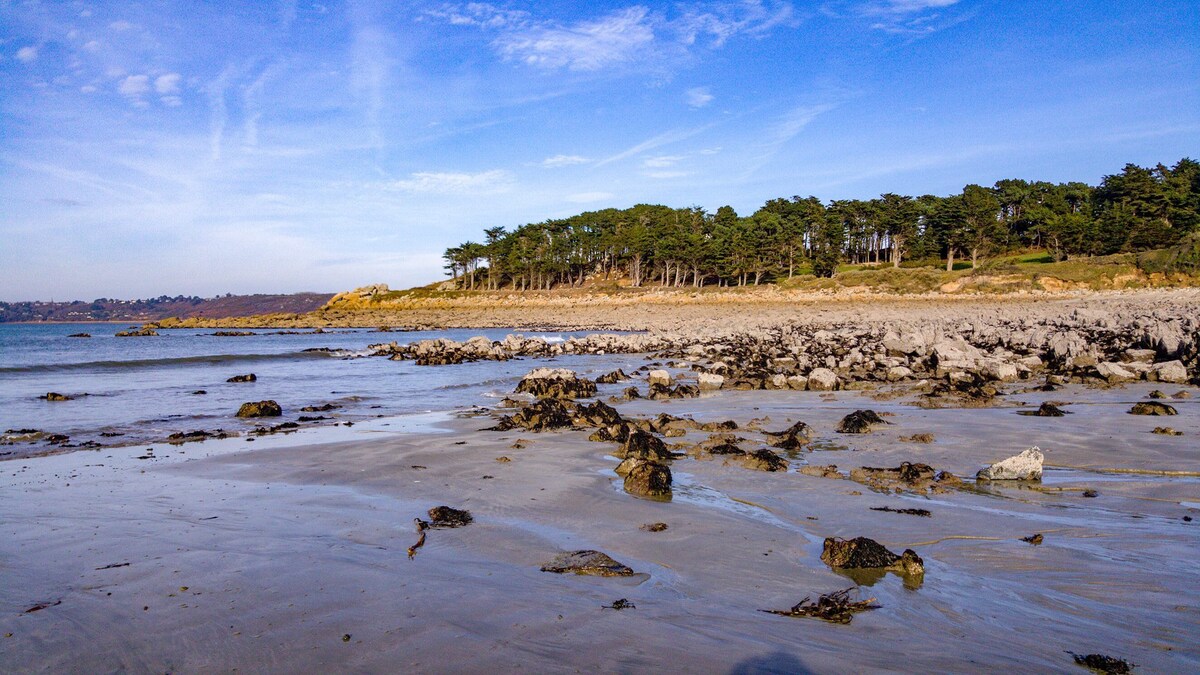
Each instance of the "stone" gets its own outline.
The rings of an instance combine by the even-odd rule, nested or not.
[[[648,372],[648,384],[652,389],[656,384],[664,387],[669,387],[672,382],[671,377],[668,371],[659,369]]]
[[[596,384],[590,380],[578,376],[574,371],[562,369],[538,368],[531,371],[523,377],[516,388],[514,393],[527,393],[540,398],[562,398],[569,399],[593,397],[596,393]]]
[[[581,575],[587,575],[608,577],[619,576],[631,576],[635,573],[631,568],[616,561],[605,553],[593,550],[579,550],[577,551],[560,553],[547,563],[541,566],[541,571],[561,574],[570,573]]]
[[[837,375],[834,371],[827,368],[816,368],[811,371],[808,376],[807,386],[810,391],[832,391],[838,388],[839,383],[839,379]]]
[[[241,375],[231,377],[226,380],[227,383],[236,383],[255,382],[257,379],[256,375],[252,373],[249,374]]]
[[[573,423],[567,408],[556,398],[544,398],[516,412],[510,419],[513,425],[532,431],[543,431],[571,427]]]
[[[73,400],[73,397],[55,392],[50,392],[39,398],[41,398],[47,401],[57,402]]]
[[[779,432],[764,432],[764,435],[773,438],[767,443],[773,447],[789,450],[796,450],[812,442],[812,429],[805,423],[801,421],[794,424],[789,428]]]
[[[1138,379],[1137,375],[1125,368],[1120,364],[1112,362],[1103,362],[1096,364],[1095,368],[1098,375],[1110,384],[1133,381]]]
[[[645,431],[639,430],[634,430],[629,433],[627,440],[623,444],[614,454],[619,458],[633,458],[657,461],[671,460],[674,456],[666,447],[665,443],[660,439]]]
[[[1136,363],[1153,364],[1156,353],[1154,349],[1126,349],[1122,354],[1122,360],[1127,363]]]
[[[626,492],[638,496],[653,498],[667,498],[671,497],[672,476],[670,468],[665,464],[653,460],[633,459],[633,463],[626,467],[623,487]]]
[[[892,569],[908,575],[918,576],[924,574],[923,561],[912,549],[907,549],[899,556],[874,540],[864,537],[847,540],[831,537],[824,540],[821,560],[832,567],[847,569]]]
[[[979,471],[976,476],[977,480],[1015,480],[1040,481],[1042,476],[1044,456],[1038,447],[1032,447],[1014,456],[1005,459]]]
[[[713,373],[700,373],[698,376],[698,386],[701,391],[707,391],[720,390],[724,382],[725,378],[721,375]]]
[[[623,421],[619,413],[612,407],[601,401],[596,401],[591,404],[581,404],[576,407],[574,418],[582,426],[607,427],[619,424]]]
[[[858,410],[842,418],[836,431],[839,433],[861,434],[870,432],[874,424],[887,424],[887,422],[880,417],[874,412],[870,410]]]
[[[602,375],[595,380],[599,384],[615,384],[622,381],[628,380],[629,376],[620,369],[603,375]]]
[[[744,454],[740,459],[743,466],[749,469],[770,472],[788,471],[788,461],[771,451],[766,449],[760,449]]]
[[[888,382],[895,382],[908,379],[908,378],[912,377],[913,371],[907,367],[903,366],[895,366],[888,369],[886,373],[886,378]]]
[[[799,467],[798,472],[805,475],[816,477],[831,479],[839,479],[843,478],[836,465],[815,466],[811,465]]]
[[[237,417],[245,418],[274,417],[282,415],[282,410],[279,404],[273,400],[264,400],[257,402],[249,402],[242,404],[237,413]]]
[[[1152,431],[1152,433],[1160,435],[1175,436],[1182,436],[1183,432],[1177,430],[1171,427],[1155,427]]]
[[[436,528],[455,528],[464,526],[473,522],[473,518],[469,511],[457,509],[446,506],[438,506],[433,508],[429,509],[428,513],[430,520],[430,526]]]
[[[1149,372],[1157,381],[1162,382],[1180,384],[1188,382],[1188,373],[1186,368],[1182,362],[1177,360],[1153,364]]]
[[[1163,416],[1169,416],[1176,415],[1177,411],[1174,407],[1164,403],[1156,401],[1140,402],[1136,404],[1130,409],[1129,414],[1138,415]]]

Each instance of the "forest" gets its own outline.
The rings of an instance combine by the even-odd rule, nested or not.
[[[469,241],[444,251],[445,267],[461,288],[469,290],[533,290],[582,285],[586,279],[623,279],[630,286],[740,286],[775,282],[800,275],[833,276],[840,265],[869,263],[899,267],[944,265],[948,271],[968,261],[973,269],[987,258],[1018,250],[1043,249],[1057,261],[1077,257],[1162,249],[1200,238],[1200,163],[1186,158],[1169,167],[1161,164],[1149,169],[1128,163],[1120,173],[1105,176],[1097,187],[1080,182],[1060,183],[1007,179],[988,187],[972,184],[951,196],[882,194],[879,198],[823,201],[814,196],[771,199],[746,217],[723,205],[712,214],[697,206],[681,208],[642,204],[625,209],[611,208],[514,228],[494,227],[484,230],[482,242]]]

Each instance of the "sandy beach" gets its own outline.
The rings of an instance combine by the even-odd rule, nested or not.
[[[1014,407],[926,410],[877,392],[721,391],[698,399],[617,404],[624,417],[651,417],[663,411],[704,421],[761,419],[769,431],[803,420],[815,430],[811,451],[792,452],[788,472],[762,473],[716,459],[676,459],[674,499],[665,503],[626,495],[614,471],[616,444],[588,442],[588,431],[479,431],[495,422],[488,416],[434,415],[257,439],[99,450],[4,463],[0,501],[4,582],[0,595],[0,669],[8,672],[445,671],[616,672],[846,672],[1074,669],[1069,652],[1113,654],[1155,673],[1200,669],[1196,525],[1183,517],[1200,515],[1200,391],[1191,386],[1170,423],[1183,437],[1149,433],[1162,419],[1125,414],[1153,388],[1146,383],[1101,390],[1080,387],[1010,396],[1027,407],[1052,398],[1074,414],[1052,419],[1019,416]],[[797,474],[799,467],[835,464],[842,470],[920,461],[963,477],[1034,444],[1046,451],[1047,472],[1041,485],[999,485],[924,495],[874,490],[858,482]],[[868,536],[897,551],[911,547],[925,559],[926,574],[919,584],[892,573],[850,578],[820,561],[822,540]],[[765,613],[857,584],[856,598],[874,598],[882,608],[857,615],[849,626]],[[538,569],[559,551],[602,550],[638,573],[625,579],[556,575]],[[470,510],[476,521],[463,529],[433,530],[411,561],[404,551],[418,539],[412,519],[441,504]],[[834,433],[839,418],[860,407],[880,411],[891,424],[856,436]],[[871,510],[881,506],[929,509],[931,518]],[[932,444],[901,442],[917,432],[933,434]],[[709,435],[692,432],[669,443],[696,443]],[[620,598],[636,606],[620,611],[604,608]],[[669,529],[649,533],[640,526],[658,521]],[[1177,476],[1102,471],[1187,472]],[[748,448],[762,437],[742,430]],[[1040,546],[1020,539],[1042,532]]]

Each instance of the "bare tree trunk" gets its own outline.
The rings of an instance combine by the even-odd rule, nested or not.
[[[953,271],[954,257],[954,247],[950,246],[948,249],[947,262],[946,271],[948,272]]]

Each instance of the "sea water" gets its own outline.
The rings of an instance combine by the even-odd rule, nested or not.
[[[172,433],[200,430],[244,433],[260,425],[294,421],[301,415],[327,417],[326,423],[491,405],[512,391],[520,377],[536,365],[532,360],[488,361],[445,366],[418,366],[411,362],[369,356],[369,345],[394,341],[404,344],[434,337],[461,341],[480,334],[498,340],[518,331],[499,329],[465,329],[382,333],[371,329],[328,329],[323,332],[255,330],[249,336],[216,336],[213,329],[162,330],[158,337],[114,337],[125,325],[97,324],[0,324],[0,431],[29,429],[70,436],[73,444],[92,440],[107,445],[163,440]],[[639,363],[636,357],[621,355],[585,357],[567,355],[551,360],[557,365],[593,375]],[[242,402],[275,399],[285,411],[281,418],[243,420],[234,416]],[[523,333],[555,343],[580,333]],[[301,412],[302,406],[337,405],[329,412]],[[257,382],[228,383],[229,378],[254,373]],[[52,391],[73,398],[68,401],[48,401],[43,398]],[[90,338],[68,337],[77,333],[90,333]]]

